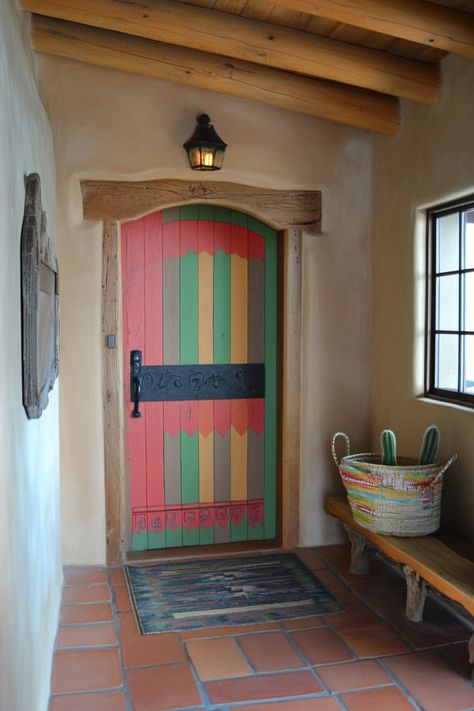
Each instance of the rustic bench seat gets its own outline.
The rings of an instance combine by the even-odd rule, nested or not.
[[[428,585],[445,597],[461,606],[470,616],[474,616],[474,560],[472,547],[454,536],[440,532],[426,536],[409,538],[391,536],[379,534],[364,528],[354,521],[349,504],[343,497],[327,497],[324,503],[326,511],[342,521],[348,533],[352,548],[350,571],[354,573],[368,573],[368,554],[371,547],[376,549],[392,560],[404,566],[407,585],[406,615],[411,621],[422,621],[424,604]],[[469,642],[470,662],[474,664],[474,633]]]

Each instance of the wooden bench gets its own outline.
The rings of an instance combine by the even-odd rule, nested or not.
[[[474,560],[471,547],[450,534],[438,532],[427,536],[410,538],[382,535],[364,528],[354,521],[349,504],[343,497],[327,497],[324,503],[326,511],[343,522],[351,543],[351,556],[350,573],[367,574],[370,549],[375,548],[390,559],[403,566],[407,585],[406,614],[410,620],[417,622],[422,620],[428,584],[444,597],[457,604],[472,617],[474,613]],[[474,665],[474,633],[469,640],[469,660]],[[471,678],[474,679],[474,668]]]

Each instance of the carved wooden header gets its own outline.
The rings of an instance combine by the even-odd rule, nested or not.
[[[84,219],[110,221],[121,221],[134,219],[149,213],[178,205],[209,202],[245,212],[265,222],[274,229],[282,229],[298,226],[315,235],[321,231],[321,191],[295,191],[266,189],[232,183],[208,181],[160,180],[138,182],[130,181],[110,181],[82,180],[81,184]]]

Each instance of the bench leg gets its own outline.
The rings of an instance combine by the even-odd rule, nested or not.
[[[347,532],[351,545],[351,561],[349,571],[354,574],[367,574],[369,571],[369,550],[366,539],[361,535],[352,529],[346,524],[343,525]]]
[[[471,681],[474,681],[474,633],[473,633],[470,638],[469,643],[468,650],[469,648],[469,660],[473,667],[471,670]]]
[[[425,581],[421,579],[418,573],[409,566],[405,564],[404,571],[406,579],[407,592],[406,605],[406,615],[409,620],[416,622],[422,621],[423,617],[423,610],[427,593]]]

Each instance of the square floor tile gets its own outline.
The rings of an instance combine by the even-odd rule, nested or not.
[[[389,625],[382,623],[370,624],[357,622],[353,622],[346,625],[338,625],[337,632],[350,648],[354,651],[355,655],[361,658],[368,657],[382,656],[410,651],[409,647]]]
[[[304,699],[298,700],[277,702],[269,704],[248,705],[237,707],[246,711],[340,711],[341,707],[335,699],[331,698],[314,698],[310,699]]]
[[[314,694],[323,690],[321,686],[311,672],[307,671],[296,671],[298,672],[261,675],[236,679],[208,682],[205,686],[212,704],[222,704],[269,699],[273,699]]]
[[[336,635],[331,629],[315,629],[313,630],[308,630],[293,632],[291,636],[299,648],[312,665],[325,664],[341,661],[351,660],[355,656],[350,650]]]
[[[154,667],[129,671],[127,675],[129,692],[131,697],[134,711],[165,711],[195,706],[200,706],[202,700],[189,665],[180,664],[174,666]]]
[[[56,640],[56,649],[84,647],[106,646],[117,645],[117,637],[113,623],[106,623],[102,624],[60,626]]]
[[[205,681],[216,679],[244,676],[253,673],[243,656],[237,644],[234,639],[227,637],[228,638],[217,639],[191,640],[186,643],[186,647],[190,658],[200,678]],[[252,638],[257,637],[262,635],[253,635]]]
[[[403,694],[397,687],[387,687],[380,689],[354,692],[341,694],[341,698],[349,711],[413,711],[415,707]]]
[[[455,711],[474,708],[474,687],[439,656],[434,652],[422,652],[386,659],[385,664],[409,692],[426,711]]]
[[[65,696],[56,696],[52,699],[49,711],[126,711],[126,704],[123,692],[102,692],[104,693],[84,694],[77,694]]]
[[[84,585],[100,583],[107,583],[106,568],[99,567],[85,567],[80,566],[76,567],[64,567],[64,586],[75,585]]]
[[[110,604],[102,603],[93,603],[91,604],[77,604],[63,605],[61,612],[61,619],[60,624],[64,625],[71,624],[82,624],[98,622],[107,622],[113,620],[112,608]]]
[[[62,600],[63,605],[78,603],[108,602],[111,598],[109,585],[105,584],[96,584],[94,585],[76,585],[65,587],[63,591]]]
[[[175,633],[166,633],[142,635],[138,629],[133,613],[119,613],[120,629],[120,637],[123,659],[123,663],[125,668],[168,664],[185,661],[184,649],[181,645],[179,636]]]
[[[389,685],[394,683],[390,676],[373,660],[357,661],[325,666],[318,668],[318,674],[331,692],[338,692],[384,685]]]
[[[307,666],[292,646],[285,634],[278,632],[254,635],[242,636],[237,638],[245,655],[256,672],[268,672],[301,668]]]
[[[52,693],[55,694],[103,689],[112,689],[122,685],[122,675],[119,658],[118,650],[114,648],[106,649],[82,650],[66,650],[56,652],[53,659],[52,684]]]

